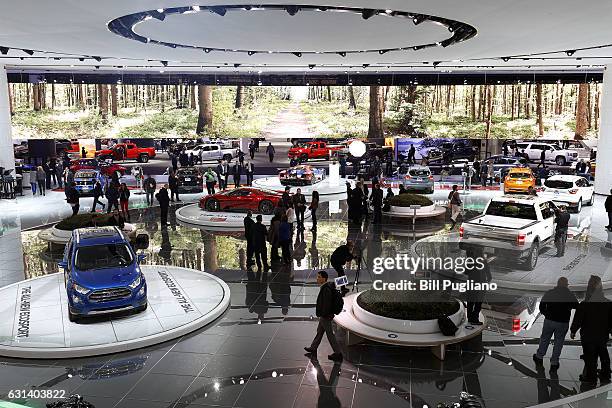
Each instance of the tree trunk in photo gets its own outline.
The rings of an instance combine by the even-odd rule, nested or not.
[[[7,84],[8,90],[9,108],[10,116],[13,116],[14,114],[14,110],[13,93],[10,84]]]
[[[511,101],[510,105],[511,115],[511,119],[509,120],[513,121],[515,118],[515,85],[511,85]]]
[[[476,85],[472,85],[471,88],[471,107],[470,105],[471,112],[470,110],[472,122],[476,122]]]
[[[526,89],[525,104],[525,119],[530,119],[530,108],[531,88],[531,84],[528,84]]]
[[[162,85],[160,91],[160,110],[161,112],[165,112],[165,108],[166,92],[166,86],[164,85]]]
[[[522,105],[521,101],[522,89],[521,91],[522,85],[519,84],[517,87],[517,91],[516,95],[517,99],[516,109],[517,107],[516,118],[519,119],[520,119],[521,115],[521,109]]]
[[[195,85],[192,85],[190,88],[190,107],[192,110],[196,110],[197,109],[196,98],[196,89]]]
[[[595,97],[594,120],[594,129],[597,130],[599,129],[600,107],[600,93],[599,89],[597,89]]]
[[[538,135],[543,137],[544,133],[544,128],[542,106],[542,84],[537,82],[536,87],[536,109],[538,128]]]
[[[486,86],[485,93],[486,91],[486,105],[487,109],[486,124],[486,131],[485,138],[490,139],[492,121],[493,101],[495,94],[495,87],[492,92],[491,86]],[[487,143],[488,145],[488,139]]]
[[[38,84],[33,84],[32,89],[33,110],[35,111],[39,111],[41,110],[40,97],[39,92],[40,94],[40,85]]]
[[[55,108],[56,101],[55,92],[55,83],[51,84],[51,109],[54,110]]]
[[[591,129],[592,127],[592,116],[591,111],[592,107],[591,98],[591,93],[590,86],[591,85],[587,84],[587,129]]]
[[[117,92],[117,85],[113,83],[110,87],[111,93],[111,115],[115,117],[118,116]]]
[[[108,116],[108,86],[105,84],[98,84],[98,100],[99,114],[103,120],[107,120]]]
[[[237,86],[236,89],[236,94],[234,110],[239,110],[243,107],[244,103],[245,91],[245,87],[243,86]]]
[[[349,109],[353,109],[353,110],[357,109],[356,101],[355,99],[353,86],[349,86],[348,88],[349,104]]]
[[[384,138],[383,121],[384,98],[382,93],[383,89],[381,86],[371,84],[369,92],[369,100],[370,104],[369,109],[369,116],[368,139],[380,139]]]
[[[584,139],[587,133],[587,106],[588,84],[584,83],[580,83],[578,87],[577,105],[575,123],[576,125],[574,139],[579,140]]]
[[[331,87],[329,86],[325,87],[327,88],[327,100],[328,102],[332,102],[332,94]]]
[[[213,114],[212,97],[212,86],[206,85],[198,85],[198,92],[199,112],[196,133],[201,134],[208,128],[212,125]]]

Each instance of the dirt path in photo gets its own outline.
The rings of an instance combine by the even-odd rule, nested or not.
[[[289,146],[288,139],[297,138],[309,138],[315,136],[308,130],[308,122],[305,115],[300,108],[298,101],[292,103],[287,107],[279,112],[277,116],[265,127],[261,134],[267,141],[271,141],[275,145],[284,145]]]

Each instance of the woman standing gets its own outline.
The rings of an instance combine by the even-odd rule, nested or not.
[[[37,178],[37,172],[36,168],[32,168],[29,172],[30,177],[30,181],[31,189],[34,196],[36,194]]]
[[[126,184],[127,183],[121,183],[120,187],[119,188],[119,198],[121,211],[123,214],[125,218],[129,220],[129,213],[128,209],[129,203],[130,192]]]
[[[457,185],[452,185],[452,191],[449,193],[448,198],[450,202],[451,216],[451,220],[452,224],[451,227],[451,231],[455,227],[457,220],[461,210],[461,206],[462,202],[459,194]]]
[[[319,194],[316,190],[312,192],[312,199],[310,204],[309,209],[311,213],[312,221],[312,226],[311,231],[316,232],[317,228],[317,211],[319,204]]]
[[[44,197],[46,190],[46,174],[42,166],[38,166],[37,169],[36,175],[36,179],[38,184],[39,195],[43,195]]]

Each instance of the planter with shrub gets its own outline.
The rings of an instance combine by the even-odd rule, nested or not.
[[[409,207],[416,204],[422,206],[416,212],[417,215],[422,215],[432,213],[436,208],[435,204],[427,197],[418,194],[404,193],[405,194],[395,195],[389,199],[390,210],[389,212],[393,214],[404,215],[413,215],[415,211]]]

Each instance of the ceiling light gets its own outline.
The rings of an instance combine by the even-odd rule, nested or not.
[[[314,64],[310,64],[309,63],[308,68],[311,69],[315,68],[316,65]]]
[[[8,53],[9,49],[8,47],[0,47],[0,53],[4,55],[6,55]]]
[[[380,51],[379,49],[379,54],[383,55],[384,54],[390,51],[389,49],[381,49]]]
[[[508,62],[510,59],[510,57],[502,57],[502,59],[504,62]]]
[[[273,51],[269,51],[266,53],[271,54],[273,53]]]
[[[365,68],[369,67],[370,64],[363,64],[362,67]]]
[[[293,16],[297,14],[299,10],[300,10],[298,6],[292,5],[285,7],[286,12],[291,16]]]
[[[34,53],[34,51],[33,50],[23,49],[22,51],[29,55],[33,55]]]
[[[164,73],[165,71],[164,70],[160,70],[159,73]]]
[[[577,51],[575,50],[569,50],[565,51],[565,52],[567,56],[570,56],[575,55],[573,54]]]
[[[373,9],[363,9],[362,13],[362,18],[366,20],[374,16],[374,15],[378,14],[378,11]]]
[[[241,64],[237,63],[236,63],[232,65],[236,68],[240,67]]]
[[[100,66],[96,66],[93,68],[98,69],[100,68]]]
[[[82,57],[78,59],[78,60],[82,62],[86,59],[84,58],[82,58]]]
[[[441,64],[441,61],[434,61],[432,65],[433,65],[434,68]]]
[[[346,57],[346,52],[338,52],[338,56],[339,55],[342,57]]]
[[[317,10],[323,12],[328,10],[328,7],[318,7]]]
[[[159,62],[165,67],[169,66],[168,65],[168,61],[165,61],[163,60]]]
[[[99,62],[103,59],[102,58],[98,56],[92,56],[93,59]]]
[[[292,54],[296,56],[297,57],[302,57],[302,53],[300,52],[293,52]]]
[[[426,17],[422,15],[415,15],[413,18],[413,22],[416,26],[417,25],[421,23],[426,20]]]
[[[248,6],[244,6],[243,9],[243,10],[248,11],[252,9],[252,7],[247,5]]]
[[[211,51],[211,49],[209,48],[204,48],[204,52],[206,53],[210,53]]]
[[[255,51],[248,51],[248,55],[251,56],[255,54],[257,52]]]
[[[212,6],[207,8],[212,12],[221,16],[225,16],[225,15],[227,11],[225,7],[217,6]]]

